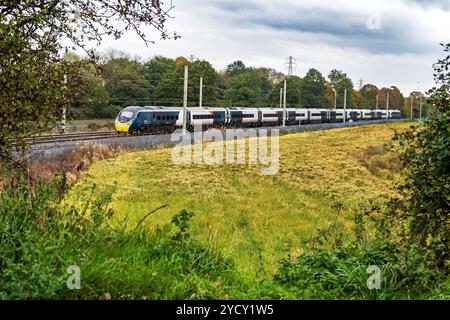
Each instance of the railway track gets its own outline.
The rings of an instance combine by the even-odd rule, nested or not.
[[[103,132],[101,131],[99,132],[72,133],[61,134],[45,135],[36,136],[28,139],[27,138],[27,142],[32,145],[44,144],[51,143],[56,143],[74,141],[84,141],[105,139],[109,138],[120,137],[115,131],[105,131]]]

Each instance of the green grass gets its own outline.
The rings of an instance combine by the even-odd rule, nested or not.
[[[126,219],[131,226],[136,224],[146,213],[159,206],[168,204],[167,208],[146,219],[147,230],[151,232],[169,222],[174,213],[187,209],[197,214],[193,219],[191,232],[194,238],[204,244],[214,239],[220,251],[235,262],[239,270],[250,275],[266,278],[276,272],[278,261],[288,255],[297,256],[305,250],[303,242],[313,237],[316,230],[338,220],[346,234],[352,225],[348,217],[369,199],[389,197],[399,174],[379,165],[381,160],[392,161],[389,154],[377,154],[376,168],[371,168],[370,156],[366,148],[381,146],[389,142],[395,130],[405,129],[410,124],[396,123],[288,135],[280,137],[280,170],[276,176],[261,176],[257,166],[223,165],[187,165],[179,166],[172,163],[170,149],[131,152],[113,159],[102,161],[92,166],[81,181],[72,190],[71,195],[83,201],[83,195],[89,194],[90,187],[95,183],[100,189],[116,184],[118,188],[113,196],[113,207],[119,220]],[[338,216],[338,207],[342,211]]]

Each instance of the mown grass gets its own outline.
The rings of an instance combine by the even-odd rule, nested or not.
[[[69,194],[69,199],[77,199],[80,204],[88,198],[93,183],[100,189],[116,185],[112,206],[120,225],[125,221],[131,228],[149,211],[162,205],[169,206],[145,220],[147,230],[151,233],[169,223],[174,213],[187,209],[196,213],[192,221],[191,232],[194,239],[206,245],[212,239],[225,257],[230,258],[241,272],[260,278],[268,278],[276,272],[279,260],[287,256],[297,256],[305,250],[304,242],[315,236],[316,230],[336,221],[350,238],[352,222],[348,217],[362,205],[377,198],[387,199],[393,192],[393,186],[399,178],[398,171],[387,164],[394,161],[385,146],[385,152],[371,152],[370,148],[380,148],[384,145],[388,145],[395,130],[402,130],[408,127],[408,123],[394,123],[288,135],[280,137],[280,170],[276,176],[261,176],[258,166],[244,165],[175,165],[171,159],[171,149],[132,152],[94,164]]]

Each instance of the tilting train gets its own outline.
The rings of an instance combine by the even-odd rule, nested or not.
[[[238,107],[220,108],[195,108],[187,108],[187,117],[186,122],[188,130],[192,131],[194,127],[211,128],[235,128],[279,126],[283,124],[283,108],[242,108]],[[154,133],[169,133],[183,126],[183,107],[168,107],[150,106],[144,107],[130,106],[123,109],[118,115],[115,121],[115,130],[119,133],[137,134]],[[387,119],[399,119],[403,116],[399,110],[337,109],[325,109],[311,108],[305,109],[287,108],[285,115],[285,124],[290,126],[313,123],[331,123],[349,121]]]

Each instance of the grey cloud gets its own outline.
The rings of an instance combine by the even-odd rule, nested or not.
[[[287,30],[317,35],[320,40],[324,40],[321,36],[329,36],[325,39],[329,44],[343,48],[350,47],[374,53],[399,54],[410,53],[414,54],[427,52],[430,48],[426,45],[426,40],[418,33],[411,29],[410,22],[402,13],[390,12],[380,13],[381,28],[370,30],[367,26],[367,22],[371,14],[370,10],[355,10],[336,5],[327,7],[310,5],[306,1],[305,6],[298,2],[292,6],[290,11],[286,13],[286,6],[277,12],[277,8],[268,8],[264,2],[238,1],[240,2],[228,1],[224,2],[215,0],[211,2],[218,8],[229,15],[235,23],[252,27],[251,25],[268,27],[277,30]],[[412,2],[420,3],[425,1],[416,0]]]

